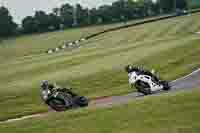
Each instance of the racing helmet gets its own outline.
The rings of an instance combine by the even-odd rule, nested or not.
[[[49,84],[48,87],[51,91],[52,90],[55,88],[55,85],[53,84]]]
[[[125,65],[125,71],[128,73],[132,72],[133,67],[131,65],[127,65],[126,67]]]
[[[45,90],[46,89],[48,89],[49,83],[47,80],[43,80],[41,84],[41,88]]]

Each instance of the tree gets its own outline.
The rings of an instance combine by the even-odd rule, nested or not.
[[[73,7],[69,4],[65,4],[61,6],[60,11],[60,16],[62,19],[62,23],[63,23],[65,27],[71,27],[73,23]]]
[[[187,0],[188,6],[190,8],[199,8],[200,6],[200,1],[198,0]]]
[[[53,14],[57,16],[60,16],[60,9],[58,8],[53,8]]]
[[[38,24],[34,17],[30,16],[26,16],[28,17],[25,17],[22,21],[23,32],[26,33],[31,33],[39,31],[38,30]]]
[[[175,7],[174,8],[175,4],[175,0],[160,0],[160,5],[162,10],[166,13],[173,11]]]
[[[126,15],[125,12],[125,2],[123,0],[119,0],[120,1],[113,2],[112,5],[110,12],[111,10],[112,14],[111,16],[115,19],[119,19],[117,20],[124,19]]]
[[[77,4],[76,7],[76,9],[77,21],[79,25],[84,25],[88,24],[88,9],[84,9],[80,4]]]
[[[111,8],[111,7],[107,5],[102,5],[104,6],[100,6],[97,12],[97,13],[98,18],[102,18],[100,19],[105,23],[111,22],[113,17],[112,15]]]
[[[187,7],[187,0],[176,0],[176,4],[178,9],[186,9]]]
[[[49,20],[49,16],[43,11],[36,11],[34,18],[38,26],[37,31],[40,32],[44,32],[48,31],[48,29],[50,25]]]
[[[162,13],[162,10],[160,6],[160,0],[155,1],[157,2],[152,2],[152,10],[155,15],[160,15],[158,14]]]
[[[98,16],[99,18],[98,14],[98,10],[96,8],[92,8],[90,11],[90,19],[92,24],[97,24],[98,22]]]
[[[84,8],[79,4],[77,4],[74,8],[72,5],[68,4],[64,4],[59,8],[54,8],[50,14],[46,14],[45,12],[41,11],[36,11],[35,15],[32,18],[31,16],[27,17],[23,20],[23,25],[24,31],[28,33],[37,32],[43,32],[60,29],[60,28],[62,24],[62,28],[71,27],[77,22],[76,26],[82,26],[90,24],[104,23],[108,23],[122,21],[126,22],[127,20],[148,17],[146,16],[151,16],[156,15],[161,13],[168,13],[174,11],[175,7],[182,9],[187,6],[186,0],[157,0],[157,2],[153,2],[152,0],[136,0],[138,1],[130,0],[119,0],[114,2],[113,1],[112,5],[103,5],[98,8],[88,9],[89,8]]]
[[[127,2],[126,0],[125,9],[125,13],[128,19],[132,19],[137,18],[137,14],[136,10],[137,6],[136,2],[132,1],[133,0],[128,0]]]
[[[50,13],[49,16],[48,20],[49,22],[49,26],[53,29],[51,30],[56,30],[60,29],[60,24],[61,26],[62,21],[60,17],[55,15],[56,14]]]
[[[14,21],[13,23],[13,19],[8,10],[6,7],[0,7],[0,30],[1,28],[0,33],[0,37],[4,36],[8,36],[13,35],[16,31],[17,25]]]

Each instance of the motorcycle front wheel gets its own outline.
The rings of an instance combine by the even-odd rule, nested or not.
[[[58,95],[55,97],[53,97],[49,99],[47,103],[50,107],[56,111],[61,112],[62,111],[66,111],[68,109],[72,108],[72,99],[67,97],[65,97],[62,95]]]
[[[138,81],[135,83],[135,87],[138,91],[139,92],[145,94],[143,95],[148,95],[152,94],[152,92],[148,83],[142,81]]]

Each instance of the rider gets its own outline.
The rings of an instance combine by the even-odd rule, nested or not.
[[[147,75],[152,77],[156,82],[160,80],[153,74],[153,73],[149,71],[144,69],[145,68],[139,67],[135,67],[131,65],[127,65],[125,68],[125,70],[128,74],[129,82],[129,84],[133,85],[136,81],[138,75]]]
[[[70,88],[62,88],[58,86],[55,84],[50,84],[47,80],[43,80],[41,86],[42,89],[44,90],[48,89],[52,92],[50,93],[59,91],[64,92],[65,92],[71,95],[72,97],[77,96],[77,95],[70,90],[73,88],[68,87]]]
[[[41,84],[41,88],[44,90],[50,89],[49,90],[51,91],[55,88],[53,84],[48,84],[50,83],[46,80],[43,80]]]
[[[125,70],[128,74],[129,83],[132,87],[135,83],[137,78],[137,75],[140,71],[140,69],[136,67],[130,66],[132,65],[127,65],[125,68]]]

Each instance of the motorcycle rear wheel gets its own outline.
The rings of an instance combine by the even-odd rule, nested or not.
[[[86,97],[82,96],[77,96],[74,98],[74,102],[77,106],[81,107],[85,107],[88,106],[89,101]]]
[[[160,82],[163,86],[163,90],[167,91],[170,90],[171,87],[170,86],[169,82],[165,81],[160,81]]]

